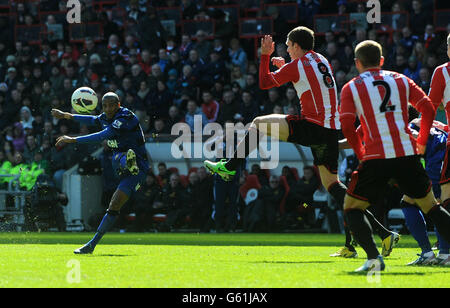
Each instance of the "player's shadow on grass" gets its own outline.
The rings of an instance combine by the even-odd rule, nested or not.
[[[116,254],[97,254],[99,255],[94,254],[89,256],[92,257],[128,257],[135,256],[137,255],[132,255]]]
[[[260,264],[260,263],[265,264],[303,264],[314,264],[331,263],[335,263],[332,261],[257,261],[253,262],[249,262],[249,263],[253,263]]]
[[[419,271],[413,272],[399,272],[389,271],[385,271],[380,273],[380,276],[418,276],[416,275],[423,276],[433,274],[443,274],[450,273],[450,271],[429,272],[417,272]],[[369,274],[366,272],[361,272],[363,273],[355,272],[344,272],[345,275],[362,276],[366,276]]]

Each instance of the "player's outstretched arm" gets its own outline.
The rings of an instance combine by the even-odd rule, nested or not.
[[[57,138],[55,146],[58,147],[62,145],[64,143],[74,143],[76,142],[76,138],[64,135],[62,136],[60,136]]]
[[[66,119],[70,120],[73,119],[73,114],[66,112],[64,112],[58,109],[52,109],[51,111],[51,115],[56,118],[59,119]]]

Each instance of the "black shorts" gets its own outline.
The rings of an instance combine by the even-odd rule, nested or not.
[[[378,201],[378,196],[383,193],[389,180],[395,180],[399,187],[401,192],[412,198],[416,199],[423,198],[427,195],[431,188],[431,183],[420,161],[420,156],[415,155],[389,159],[378,159],[363,161],[359,166],[357,170],[352,173],[351,181],[348,186],[347,193],[352,197],[372,203]]]
[[[450,166],[448,162],[450,149],[450,145],[447,144],[445,156],[444,158],[442,167],[441,172],[440,184],[445,184],[449,182],[450,182]]]
[[[338,130],[331,129],[309,122],[305,119],[301,119],[298,115],[290,115],[286,117],[289,127],[289,133],[288,142],[294,143],[310,147],[314,158],[314,165],[318,166],[321,165],[325,166],[330,172],[335,174],[337,173],[339,152],[338,135]]]

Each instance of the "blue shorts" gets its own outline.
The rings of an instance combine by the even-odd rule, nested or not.
[[[117,189],[123,191],[127,196],[131,196],[135,192],[145,183],[147,174],[149,170],[149,166],[147,161],[137,158],[137,164],[139,168],[139,173],[136,175],[132,175],[127,171],[120,175],[119,174],[119,161],[113,157],[112,164],[115,174],[119,181],[119,185],[118,185]]]

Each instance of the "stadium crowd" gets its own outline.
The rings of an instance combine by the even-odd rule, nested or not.
[[[85,33],[82,42],[71,42],[68,24],[63,20],[61,37],[44,36],[38,44],[16,39],[14,25],[58,24],[54,14],[41,14],[47,12],[67,12],[66,1],[40,0],[27,2],[11,1],[10,15],[0,16],[0,156],[0,173],[7,173],[20,164],[22,171],[35,164],[61,187],[63,172],[96,150],[96,146],[76,145],[54,146],[56,137],[66,134],[82,135],[99,129],[51,117],[50,111],[53,107],[71,113],[70,96],[79,86],[90,86],[100,97],[108,91],[115,91],[121,99],[121,105],[130,109],[138,116],[148,142],[153,142],[170,133],[173,123],[184,122],[193,128],[195,115],[200,115],[203,123],[250,122],[255,116],[273,113],[302,114],[295,89],[288,85],[262,92],[258,84],[259,54],[252,39],[240,38],[236,21],[216,6],[239,4],[241,17],[271,17],[274,21],[275,56],[291,61],[286,51],[285,36],[294,25],[305,25],[314,29],[314,15],[321,14],[363,13],[368,10],[362,1],[335,1],[297,0],[298,20],[295,24],[284,22],[276,6],[254,9],[255,3],[279,3],[279,1],[191,0],[152,1],[148,0],[116,1],[123,6],[124,15],[118,18],[108,13],[108,9],[96,10],[101,1],[81,1],[81,23],[100,21],[103,26],[103,39],[99,40],[90,33]],[[432,72],[436,66],[447,61],[445,37],[450,30],[450,23],[445,31],[436,31],[432,13],[434,1],[403,0],[393,1],[382,1],[382,12],[392,13],[392,22],[387,30],[376,29],[371,25],[346,31],[329,30],[316,36],[316,51],[324,55],[331,63],[338,90],[358,73],[353,64],[355,46],[366,38],[381,42],[386,60],[384,68],[405,74],[428,92]],[[147,182],[124,212],[136,214],[136,229],[141,230],[148,228],[154,214],[163,213],[168,215],[161,229],[187,225],[207,231],[213,205],[213,180],[203,168],[190,171],[188,175],[182,175],[161,163],[159,168],[147,176]],[[243,229],[269,231],[276,230],[275,221],[283,221],[285,226],[303,216],[303,227],[313,223],[297,201],[311,202],[314,191],[320,187],[320,180],[313,168],[307,166],[300,176],[288,166],[282,175],[269,175],[252,168],[248,175],[257,175],[260,186],[262,205],[252,213],[245,213],[242,199],[239,214],[250,221]],[[199,28],[188,34],[178,25],[174,34],[164,27],[161,7],[181,7],[182,20],[215,20],[214,34]],[[399,27],[394,16],[409,13],[409,22]],[[350,160],[341,175],[344,180],[358,163]],[[260,215],[265,222],[258,226],[250,222],[253,215]],[[107,163],[108,151],[106,146],[101,159],[103,165]],[[445,113],[440,109],[436,118],[445,123]],[[114,188],[105,184],[105,196],[109,195]],[[283,200],[283,212],[291,215],[280,215],[280,204]],[[232,230],[236,227],[231,223],[223,230]],[[241,186],[246,181],[244,172],[240,181]]]

